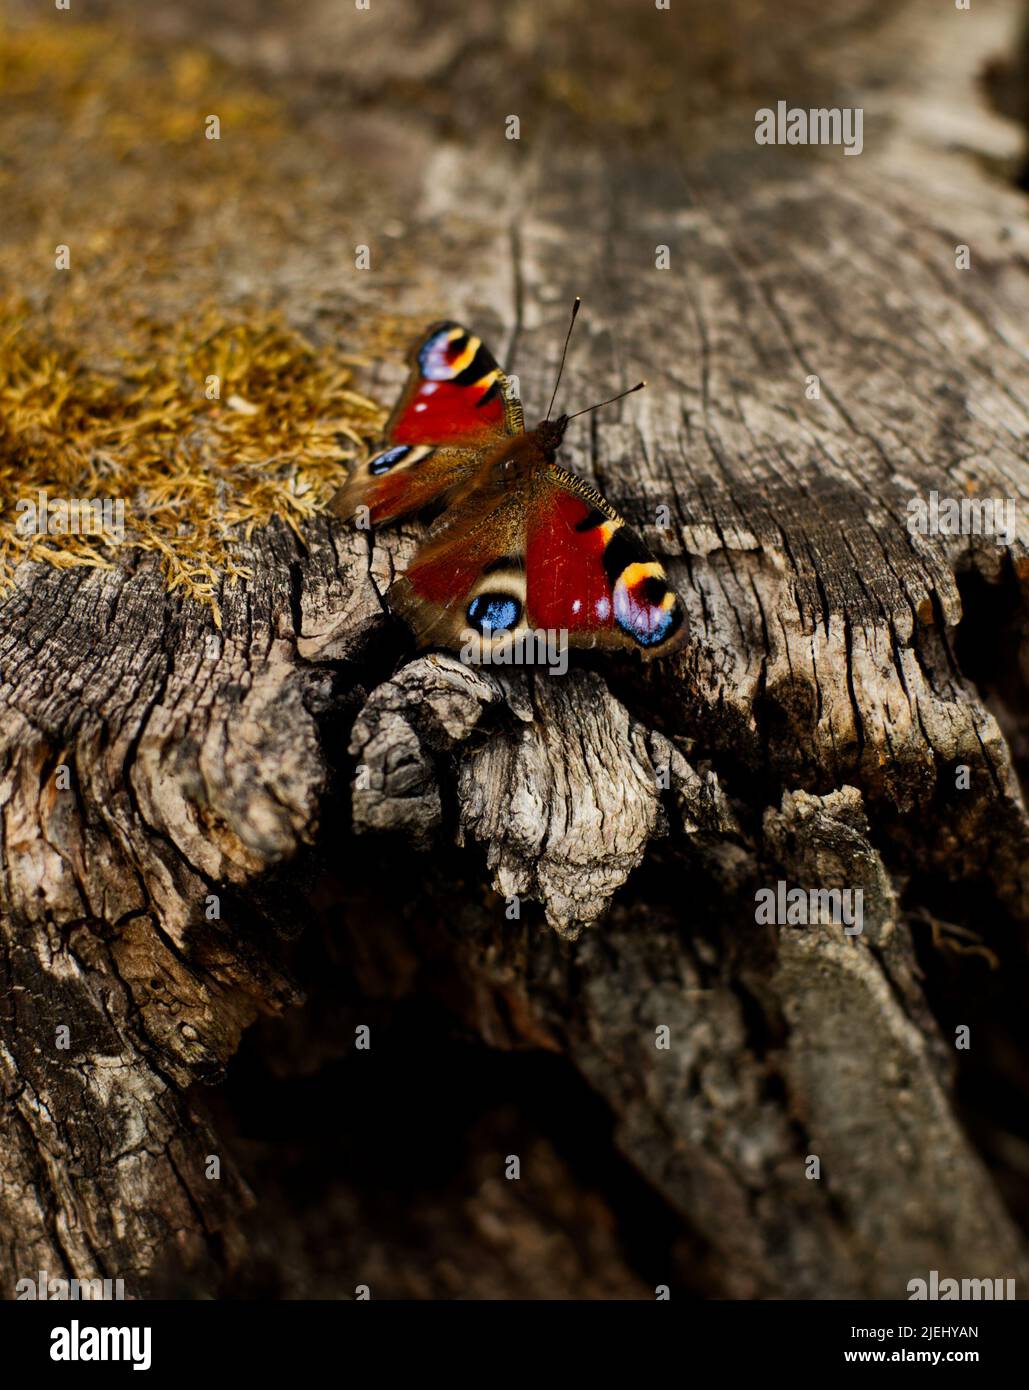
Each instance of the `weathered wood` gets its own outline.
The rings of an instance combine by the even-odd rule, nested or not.
[[[1026,1144],[1011,1110],[1027,1091],[1021,1006],[1029,900],[1029,829],[1024,802],[1029,245],[1024,196],[1003,180],[1018,165],[1021,135],[975,84],[987,57],[1014,50],[1018,10],[1004,0],[947,15],[923,0],[873,11],[851,3],[826,35],[818,3],[761,21],[743,3],[628,16],[618,5],[464,5],[429,19],[412,2],[352,13],[321,0],[287,21],[227,1],[138,18],[144,42],[205,45],[283,103],[282,127],[231,216],[218,203],[218,174],[167,166],[183,244],[217,249],[114,288],[106,328],[82,308],[83,349],[99,357],[135,292],[156,319],[210,298],[246,309],[256,294],[311,338],[375,357],[362,385],[386,403],[401,381],[404,338],[432,317],[468,318],[518,377],[529,417],[547,401],[571,296],[586,298],[561,393],[576,408],[646,375],[649,391],[572,426],[565,451],[664,555],[689,609],[694,640],[680,658],[646,669],[629,660],[585,659],[566,678],[468,669],[446,654],[417,657],[382,597],[413,549],[418,526],[369,539],[319,515],[297,536],[275,524],[239,543],[251,579],[220,589],[222,621],[166,588],[157,561],[123,554],[111,571],[24,566],[2,612],[0,1038],[0,1284],[35,1273],[120,1276],[144,1296],[178,1268],[184,1290],[231,1288],[252,1261],[291,1249],[276,1290],[319,1287],[288,1205],[255,1228],[246,1173],[190,1082],[221,1078],[253,1022],[299,1004],[294,940],[315,913],[348,964],[337,1009],[319,993],[319,931],[300,970],[315,1007],[289,1016],[303,1058],[352,1056],[352,1022],[389,1034],[389,1001],[443,997],[450,1017],[492,1048],[553,1051],[604,1101],[616,1143],[683,1242],[661,1281],[721,1297],[898,1297],[930,1268],[971,1277],[1025,1276]],[[480,1205],[470,1234],[452,1202],[428,1199],[425,1242],[448,1246],[454,1265],[418,1267],[402,1233],[361,1214],[359,1181],[342,1176],[331,1223],[354,1260],[332,1274],[333,1293],[364,1283],[409,1296],[645,1295],[662,1274],[627,1257],[624,1236],[584,1236],[614,1219],[541,1144],[526,1167],[543,1205],[530,1211],[496,1185],[507,1138],[488,1132],[466,1175]],[[755,146],[754,109],[789,102],[864,106],[864,153]],[[864,891],[864,933],[756,925],[755,890],[779,882]],[[906,503],[931,494],[1016,500],[1017,537],[911,535]],[[81,224],[120,200],[157,236],[161,175],[97,154],[97,189],[61,206]],[[15,218],[2,255],[41,322],[56,311],[44,274],[24,267],[25,227]],[[504,1221],[520,1232],[490,1265],[482,1253]],[[560,1279],[533,1249],[560,1230]],[[70,188],[81,148],[51,152]],[[372,273],[352,269],[355,244],[372,246]],[[72,768],[72,792],[55,791],[56,765]],[[952,1045],[959,1024],[974,1030],[969,1054]],[[274,1057],[282,1023],[256,1033]],[[507,113],[520,114],[521,140],[504,140]]]

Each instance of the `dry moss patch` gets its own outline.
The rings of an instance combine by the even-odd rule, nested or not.
[[[218,621],[217,591],[222,581],[247,575],[235,558],[238,540],[276,516],[292,527],[323,507],[343,477],[343,465],[379,433],[384,416],[378,405],[351,389],[352,366],[331,349],[318,349],[271,315],[227,323],[213,311],[201,319],[150,330],[148,343],[126,349],[124,359],[103,371],[80,360],[74,350],[41,342],[15,309],[0,315],[0,585],[10,587],[17,564],[30,559],[60,565],[109,566],[119,546],[159,552],[170,587],[209,605]],[[125,534],[22,533],[27,514],[18,501],[36,501],[42,491],[50,502],[75,499],[122,501]]]
[[[249,142],[280,133],[280,107],[276,100],[200,47],[142,45],[117,26],[50,15],[45,20],[22,27],[0,26],[0,91],[6,111],[31,103],[37,116],[42,112],[59,122],[64,138],[105,142],[116,156],[131,154],[145,142],[181,147],[194,146],[205,114],[217,114],[228,129],[245,131]]]

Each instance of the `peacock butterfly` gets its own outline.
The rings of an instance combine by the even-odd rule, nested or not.
[[[522,406],[495,359],[478,337],[454,321],[432,325],[413,348],[408,382],[388,422],[384,449],[352,470],[331,503],[334,514],[349,520],[361,515],[374,527],[436,505],[441,508],[434,528],[403,575],[389,589],[388,602],[411,625],[421,646],[460,647],[470,632],[480,635],[485,651],[496,637],[541,629],[566,631],[569,646],[632,649],[648,660],[677,651],[687,638],[686,610],[659,563],[603,496],[584,480],[559,465],[556,456],[571,416],[546,417],[534,430],[525,430]]]

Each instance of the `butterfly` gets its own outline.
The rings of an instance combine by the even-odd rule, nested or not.
[[[409,379],[386,427],[385,448],[351,471],[330,505],[334,514],[373,528],[434,507],[437,521],[404,574],[388,591],[389,606],[410,624],[420,645],[459,649],[473,634],[486,650],[502,637],[535,631],[566,632],[568,646],[631,649],[647,660],[677,651],[687,639],[688,623],[683,601],[669,583],[664,569],[596,488],[557,463],[557,453],[571,415],[545,419],[526,431],[522,406],[503,371],[482,341],[465,327],[450,321],[433,324],[411,350]]]

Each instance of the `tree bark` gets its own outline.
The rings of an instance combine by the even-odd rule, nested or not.
[[[704,1297],[903,1298],[912,1277],[1027,1277],[1026,1023],[1029,827],[1024,800],[1029,613],[1026,327],[1029,305],[1021,133],[978,84],[987,61],[1017,51],[1018,8],[1002,0],[945,16],[931,3],[797,7],[787,23],[754,17],[745,1],[631,17],[617,4],[384,6],[352,15],[323,0],[287,19],[226,1],[137,18],[133,39],[172,54],[197,41],[283,102],[289,129],[265,176],[282,214],[261,243],[260,203],[216,220],[218,268],[178,266],[150,307],[265,299],[317,344],[334,335],[365,357],[361,385],[387,405],[402,379],[404,339],[438,316],[469,321],[518,379],[529,419],[546,407],[572,296],[585,297],[561,395],[575,409],[647,376],[649,391],[571,426],[563,461],[598,485],[665,560],[690,612],[692,642],[667,663],[585,657],[564,677],[468,668],[450,654],[417,655],[383,597],[422,533],[418,523],[369,538],[319,514],[298,535],[275,523],[237,542],[250,578],[220,587],[221,621],[167,586],[153,557],[121,557],[111,570],[23,565],[1,624],[0,1286],[27,1276],[123,1277],[131,1294],[255,1291],[432,1297],[651,1296],[655,1282]],[[563,1150],[557,1121],[522,1149],[523,1190],[502,1180],[523,1129],[486,1105],[442,1187],[407,1175],[402,1222],[359,1161],[334,1174],[317,1217],[296,1210],[301,1178],[234,1110],[233,1069],[295,1085],[375,1067],[401,1013],[403,1046],[424,1026],[483,1049],[482,1085],[505,1091],[504,1054],[547,1054],[610,1156],[603,1171]],[[864,153],[756,145],[753,110],[789,103],[864,108]],[[863,891],[864,930],[758,924],[754,894],[778,885]],[[1017,536],[912,534],[907,504],[928,497],[1015,500]],[[359,1081],[352,1113],[366,1154],[397,1137],[380,1119],[388,1098]],[[304,1237],[322,1226],[347,1253],[333,1264]],[[210,208],[190,207],[187,237],[202,237]],[[351,269],[360,243],[372,246],[372,274]],[[373,1029],[367,1061],[353,1047],[360,1024]],[[625,1227],[649,1222],[643,1254]]]

